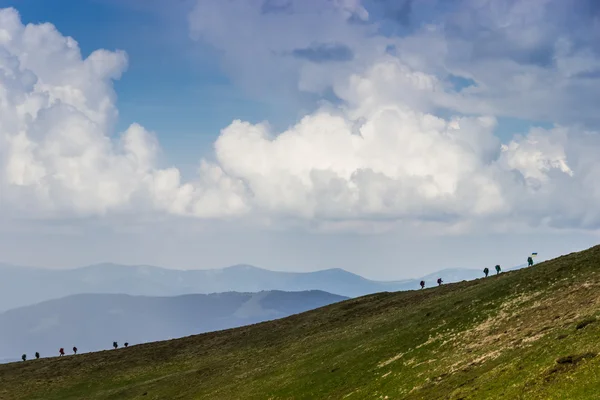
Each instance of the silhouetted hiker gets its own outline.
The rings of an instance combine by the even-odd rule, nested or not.
[[[489,271],[489,270],[486,266],[483,271],[485,275],[485,277],[488,277]]]
[[[495,268],[498,275],[501,271],[501,269],[500,265],[496,265]]]
[[[36,359],[39,359],[40,357],[40,356],[39,352],[36,352],[35,355]]]
[[[113,345],[114,349],[117,349],[118,347],[118,345],[116,341],[112,343],[114,344]]]
[[[128,347],[129,343],[127,342],[125,342],[124,345],[124,347]]]
[[[23,361],[26,361],[26,354],[23,354],[21,358],[22,358]]]
[[[421,289],[423,289],[425,285],[425,282],[423,281],[420,282]]]
[[[443,283],[442,279],[440,278],[438,278],[437,282],[439,286]]]
[[[65,352],[64,354],[64,349],[62,348],[60,348],[59,352],[59,356],[64,356]]]
[[[77,347],[73,347],[73,350],[74,354],[77,354],[77,349],[78,351]]]
[[[528,266],[532,266],[533,264],[533,260],[531,256],[529,258],[528,256],[527,263],[528,261]]]

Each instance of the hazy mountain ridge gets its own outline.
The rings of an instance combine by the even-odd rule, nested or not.
[[[272,271],[248,265],[236,265],[221,269],[197,270],[177,270],[145,265],[128,266],[106,263],[71,269],[55,270],[27,267],[18,267],[0,264],[0,312],[19,307],[76,294],[91,293],[104,293],[149,296],[174,296],[199,293],[204,294],[234,291],[239,292],[256,292],[266,290],[297,291],[318,290],[349,297],[355,297],[383,291],[409,290],[418,287],[419,278],[400,281],[376,281],[367,279],[339,268],[310,272],[292,272]],[[439,275],[448,283],[463,280],[467,280],[481,276],[481,271],[465,269],[447,269],[430,275],[425,278],[428,286],[435,285],[435,281]]]
[[[283,317],[302,312],[347,299],[347,298],[316,290],[303,292],[266,291],[257,293],[244,293],[232,292],[213,294],[195,294],[172,297],[153,297],[118,294],[79,294],[10,310],[0,314],[0,358],[15,358],[26,352],[31,358],[36,350],[44,356],[56,355],[60,346],[69,352],[73,346],[77,346],[80,352],[108,349],[115,339],[122,345],[126,340],[132,344],[175,338],[205,332],[226,329]]]

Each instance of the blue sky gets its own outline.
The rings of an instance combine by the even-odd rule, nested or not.
[[[273,106],[251,98],[232,84],[228,76],[221,71],[215,56],[215,50],[190,41],[185,19],[191,7],[191,1],[168,2],[129,0],[67,0],[51,1],[29,0],[0,0],[0,7],[17,7],[24,23],[36,23],[51,22],[63,35],[73,37],[78,42],[84,57],[99,48],[111,50],[121,49],[127,52],[129,60],[128,68],[120,80],[114,82],[120,116],[116,130],[121,131],[134,121],[157,133],[166,156],[166,163],[175,164],[188,174],[195,173],[199,157],[208,155],[220,130],[236,118],[257,122],[268,118],[272,123],[286,124],[285,118],[277,117],[282,113]]]
[[[187,176],[195,173],[199,156],[209,156],[211,148],[221,129],[237,118],[254,122],[266,120],[276,128],[283,129],[297,120],[299,116],[293,105],[286,107],[284,99],[267,101],[247,93],[233,83],[227,73],[221,70],[215,49],[191,40],[185,19],[194,2],[186,0],[171,2],[131,0],[61,0],[54,2],[35,0],[0,0],[0,7],[17,7],[24,23],[52,22],[62,34],[76,39],[84,57],[99,48],[111,50],[121,49],[127,52],[129,60],[128,70],[114,84],[117,93],[120,118],[116,130],[121,131],[134,121],[157,133],[166,156],[165,163],[176,164]],[[437,18],[435,13],[449,8],[446,4],[431,6],[427,2],[407,8],[401,3],[370,1],[365,3],[372,15],[381,22],[380,32],[393,36],[404,36],[414,31],[414,26],[407,25],[408,18],[428,20]],[[549,122],[510,118],[500,118],[497,134],[506,141],[516,131],[525,132],[532,126],[552,126]],[[463,80],[457,79],[457,89],[465,86]]]
[[[128,53],[129,65],[122,78],[114,83],[117,94],[120,119],[117,129],[124,130],[133,120],[158,133],[170,162],[189,164],[198,159],[198,150],[203,154],[216,138],[220,130],[237,118],[254,122],[266,120],[282,130],[297,120],[297,112],[249,95],[235,85],[226,73],[221,70],[214,49],[191,41],[185,19],[194,2],[184,0],[166,3],[154,0],[146,2],[139,0],[61,0],[54,2],[35,0],[0,0],[0,7],[17,7],[24,23],[52,22],[62,34],[76,39],[84,56],[99,48],[112,50],[121,49]],[[405,35],[411,33],[411,28],[384,17],[392,11],[402,13],[403,6],[386,5],[386,2],[372,1],[367,3],[375,18],[380,18],[383,23],[381,31],[391,35]],[[520,119],[507,118],[499,125],[499,134],[507,138],[514,129],[526,130],[533,125],[549,125],[541,121],[533,122]],[[413,17],[434,18],[432,7],[411,7]],[[445,9],[443,5],[435,8]]]
[[[600,10],[593,0],[531,2],[527,0],[187,0],[173,1],[149,0],[0,0],[0,8],[15,7],[0,11],[0,84],[7,88],[6,107],[0,111],[0,214],[4,261],[57,267],[108,261],[192,267],[214,267],[246,262],[277,269],[306,269],[341,267],[376,278],[414,276],[445,267],[476,267],[495,257],[515,266],[529,246],[541,256],[595,244],[600,226],[600,193],[593,184],[600,178],[600,117],[596,105],[600,98]],[[36,24],[53,23],[55,32]],[[78,48],[68,43],[67,36],[77,41]]]

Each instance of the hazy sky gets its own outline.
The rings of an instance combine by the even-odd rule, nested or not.
[[[0,261],[57,268],[108,261],[180,268],[215,268],[243,262],[277,270],[310,270],[339,267],[376,279],[415,277],[441,268],[521,265],[533,250],[544,259],[597,244],[600,224],[600,51],[600,6],[596,0],[178,0],[0,0]]]

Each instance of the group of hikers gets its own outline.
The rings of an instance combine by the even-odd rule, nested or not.
[[[533,252],[527,259],[528,266],[533,266],[533,258],[538,254]],[[488,277],[489,272],[489,268],[485,267],[483,270],[485,277]],[[64,356],[65,354],[64,348],[59,348],[59,356]],[[500,265],[496,265],[495,268],[497,274],[501,273],[501,269]],[[443,283],[442,277],[437,279],[438,287]],[[425,281],[421,279],[420,284],[422,290],[425,286]],[[115,340],[113,343],[113,348],[116,349],[118,348],[118,344]],[[35,358],[37,359],[41,358],[39,352],[35,352]],[[76,356],[78,348],[77,347],[73,347],[73,352]],[[27,357],[24,353],[21,360],[26,361]],[[129,343],[125,342],[123,347],[128,347]]]
[[[537,255],[537,253],[532,253],[532,255],[527,258],[527,262],[529,267],[533,265],[533,257]],[[485,267],[483,270],[485,277],[488,277],[489,272],[489,268]],[[495,268],[497,274],[501,273],[501,269],[500,265],[496,265]],[[425,286],[425,281],[421,279],[420,284],[422,290]],[[442,278],[438,278],[437,281],[439,287],[443,282]]]
[[[59,357],[65,355],[65,351],[64,348],[60,348],[59,351]],[[78,350],[75,346],[71,349],[76,356]],[[113,348],[116,349],[118,348],[118,344],[115,340],[115,342],[113,342]],[[23,354],[21,358],[22,358],[23,362],[27,360],[27,355]],[[35,358],[38,359],[40,358],[40,354],[41,353],[37,352],[35,354]],[[125,341],[124,346],[124,347],[128,347],[129,343]]]

